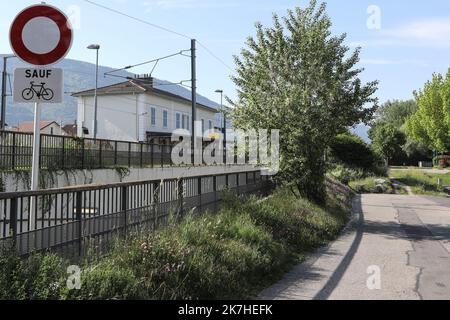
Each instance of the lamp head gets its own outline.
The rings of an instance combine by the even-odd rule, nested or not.
[[[100,49],[100,45],[96,44],[92,44],[88,46],[87,49],[99,50]]]

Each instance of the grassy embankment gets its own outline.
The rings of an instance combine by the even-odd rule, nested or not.
[[[266,200],[255,197],[237,199],[231,196],[219,214],[191,215],[180,224],[172,225],[154,232],[133,236],[117,242],[110,255],[81,263],[81,290],[67,290],[67,266],[72,263],[54,255],[36,255],[26,260],[22,260],[10,254],[0,253],[0,298],[5,299],[195,299],[252,298],[263,288],[278,280],[292,265],[300,261],[316,248],[324,245],[336,237],[347,221],[350,209],[349,204],[351,195],[341,186],[333,184],[328,186],[329,195],[326,207],[319,207],[284,190],[280,190]]]

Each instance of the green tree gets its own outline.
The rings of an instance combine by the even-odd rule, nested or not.
[[[417,165],[418,161],[431,159],[430,151],[423,144],[413,140],[405,134],[407,120],[417,112],[418,108],[415,100],[405,100],[407,101],[396,100],[392,101],[388,101],[379,107],[375,115],[375,118],[372,124],[372,132],[376,131],[377,127],[389,124],[396,128],[401,132],[396,134],[399,136],[404,134],[404,138],[395,139],[390,141],[392,143],[396,141],[403,144],[396,146],[391,145],[391,150],[396,150],[397,154],[391,154],[389,161],[393,164],[401,165],[405,164],[412,165]]]
[[[402,147],[406,142],[406,138],[405,134],[401,131],[394,125],[389,123],[385,123],[374,127],[369,130],[369,137],[372,141],[372,146],[375,152],[376,152],[385,159],[388,164],[393,160],[397,160],[405,156]]]
[[[388,101],[382,105],[380,107],[377,111],[374,118],[375,118],[374,125],[388,123],[395,125],[399,128],[403,127],[408,118],[415,114],[417,110],[417,103],[413,100],[408,100],[404,101],[398,100],[394,100],[392,101]]]
[[[265,28],[260,23],[256,23],[256,36],[247,39],[247,48],[242,49],[240,57],[235,57],[236,73],[233,79],[237,87],[238,97],[236,101],[229,101],[234,105],[233,120],[236,127],[244,129],[254,129],[263,128],[280,130],[280,170],[276,178],[280,182],[290,186],[301,195],[318,203],[323,203],[325,199],[324,182],[326,168],[324,154],[332,139],[346,128],[362,121],[366,123],[370,120],[376,107],[377,100],[371,96],[377,91],[377,81],[364,84],[358,77],[362,70],[354,68],[359,59],[359,49],[352,52],[343,44],[347,35],[332,36],[330,31],[332,23],[326,12],[326,4],[317,5],[317,1],[312,1],[306,9],[297,8],[288,11],[287,16],[281,19],[276,15],[273,16],[273,26]]]
[[[407,135],[413,139],[421,143],[431,149],[444,153],[448,151],[450,147],[450,68],[445,78],[439,74],[433,74],[432,80],[427,82],[423,89],[414,93],[418,107],[417,112],[407,121],[406,130]]]

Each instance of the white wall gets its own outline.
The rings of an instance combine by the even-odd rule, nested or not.
[[[171,98],[151,93],[153,94],[142,94],[98,95],[98,127],[97,138],[106,139],[132,141],[145,141],[147,131],[155,132],[170,133],[176,129],[176,113],[184,114],[189,116],[189,129],[192,130],[191,125],[191,104],[175,98]],[[83,136],[82,131],[83,126],[89,129],[89,134],[84,136],[91,138],[93,137],[94,97],[80,97],[78,100],[78,136]],[[205,119],[205,129],[208,130],[208,121],[211,120],[214,126],[216,123],[216,113],[200,106],[197,109],[197,120]],[[163,110],[168,110],[168,127],[163,127]],[[152,106],[156,111],[156,121],[155,125],[151,125],[151,110]]]
[[[106,139],[130,141],[138,141],[137,130],[138,96],[133,94],[123,94],[119,95],[98,95],[97,122],[98,127],[97,134],[97,138],[102,139]],[[94,97],[84,97],[79,99],[78,116],[78,135],[90,138],[93,138],[94,101]],[[84,136],[82,133],[82,126],[88,128],[89,134]]]

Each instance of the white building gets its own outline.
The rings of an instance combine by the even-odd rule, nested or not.
[[[152,140],[157,143],[169,138],[173,130],[180,128],[191,131],[191,92],[179,86],[148,77],[146,78],[137,78],[113,85],[97,89],[98,102],[97,113],[97,138],[104,139],[145,142]],[[78,98],[77,131],[77,136],[93,138],[94,111],[94,89],[73,94]],[[209,100],[201,95],[197,95],[197,120],[202,122],[204,130],[222,127],[218,115],[220,106],[216,103]]]

